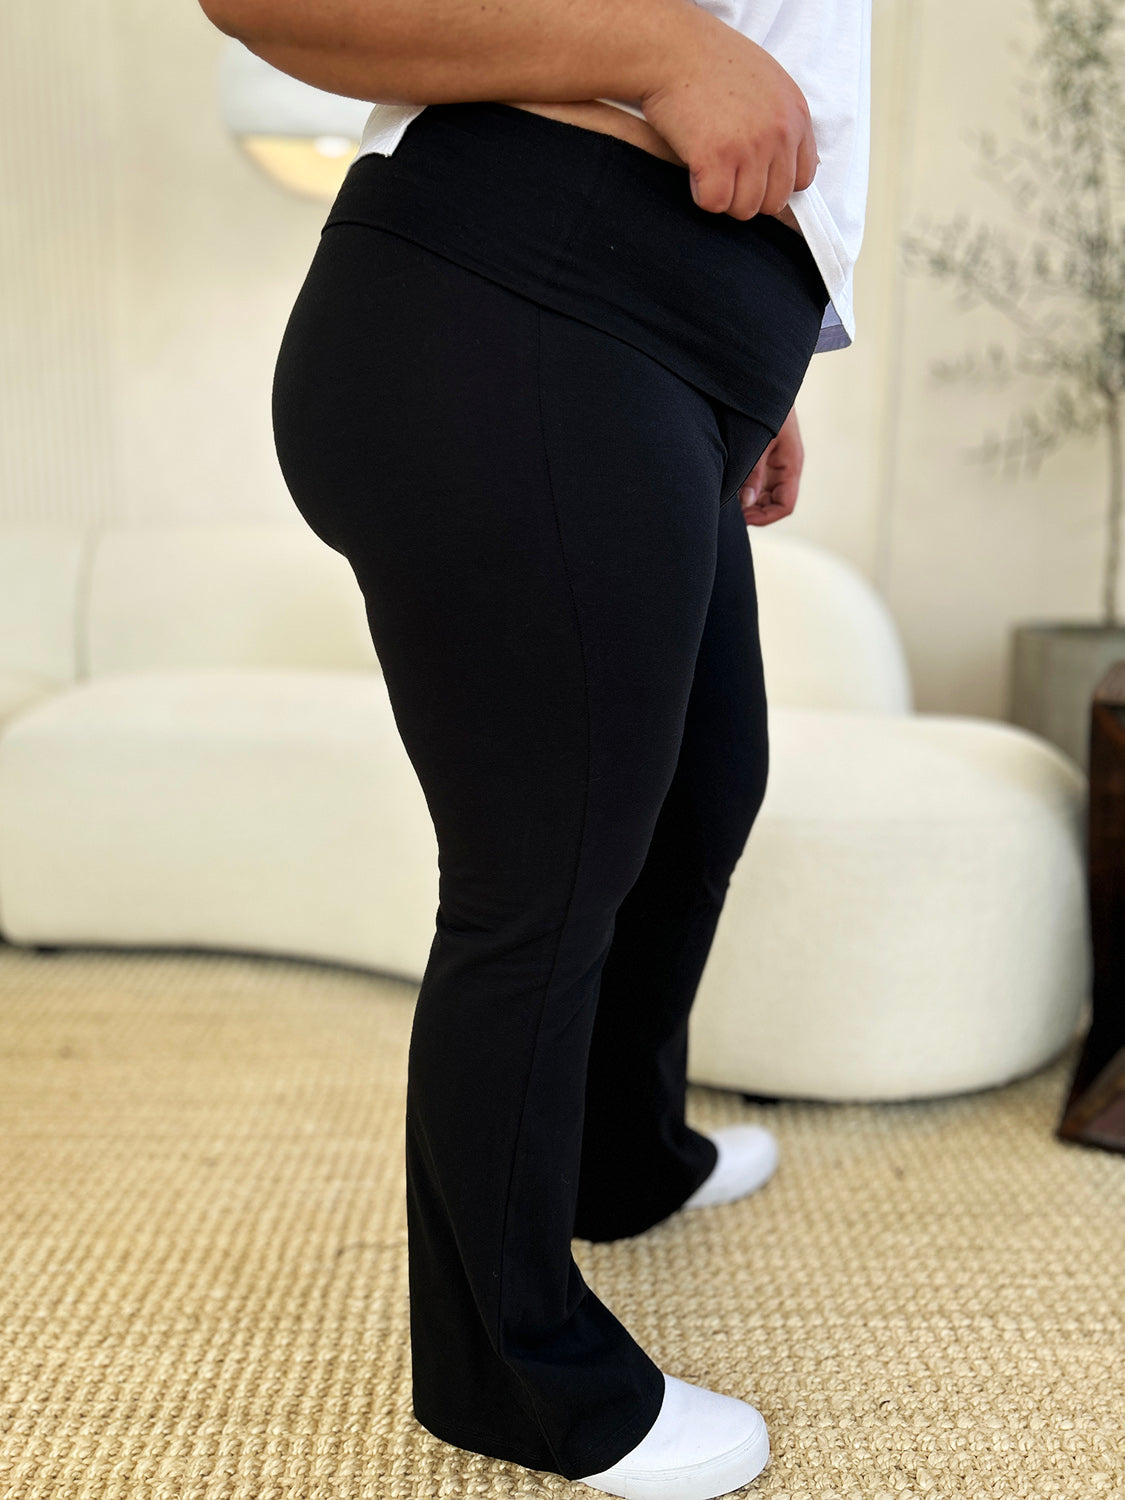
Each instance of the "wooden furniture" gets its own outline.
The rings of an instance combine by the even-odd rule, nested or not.
[[[1117,661],[1099,682],[1092,699],[1089,768],[1088,861],[1093,967],[1092,1020],[1056,1135],[1060,1139],[1125,1153],[1125,662]]]

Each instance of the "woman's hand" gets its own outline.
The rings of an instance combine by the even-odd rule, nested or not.
[[[698,207],[745,221],[760,213],[777,215],[785,208],[794,191],[810,187],[819,161],[807,99],[794,80],[769,52],[702,7],[686,8],[675,46],[654,65],[655,81],[639,98],[646,119],[689,168],[692,195]]]
[[[796,503],[804,453],[794,406],[775,438],[770,443],[738,493],[743,515],[748,525],[765,526],[791,514]]]

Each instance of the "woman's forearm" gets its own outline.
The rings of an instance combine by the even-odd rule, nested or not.
[[[200,0],[204,12],[218,28],[285,73],[327,91],[374,102],[435,103],[477,100],[566,101],[605,97],[634,99],[663,80],[703,28],[722,24],[691,0],[323,0]]]

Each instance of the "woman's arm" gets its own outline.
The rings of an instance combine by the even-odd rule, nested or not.
[[[530,101],[586,100],[601,96],[635,99],[675,69],[675,60],[698,44],[699,28],[718,23],[691,0],[320,0],[199,0],[211,23],[281,71],[327,91],[374,102],[434,103],[513,98]]]
[[[745,220],[760,212],[781,213],[793,191],[810,185],[818,161],[807,100],[787,72],[763,48],[691,0],[199,0],[211,22],[279,70],[326,91],[373,102],[429,104],[495,100],[554,102],[607,98],[640,99],[647,119],[688,167],[697,205]]]

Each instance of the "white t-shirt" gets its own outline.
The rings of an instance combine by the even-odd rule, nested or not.
[[[693,0],[762,47],[785,69],[806,97],[820,163],[808,188],[794,191],[788,201],[820,271],[830,297],[814,353],[849,346],[855,338],[854,271],[864,232],[869,172],[870,134],[870,54],[871,0]],[[376,103],[366,121],[357,156],[372,152],[391,155],[411,122],[426,105]],[[637,101],[600,100],[645,119]]]

